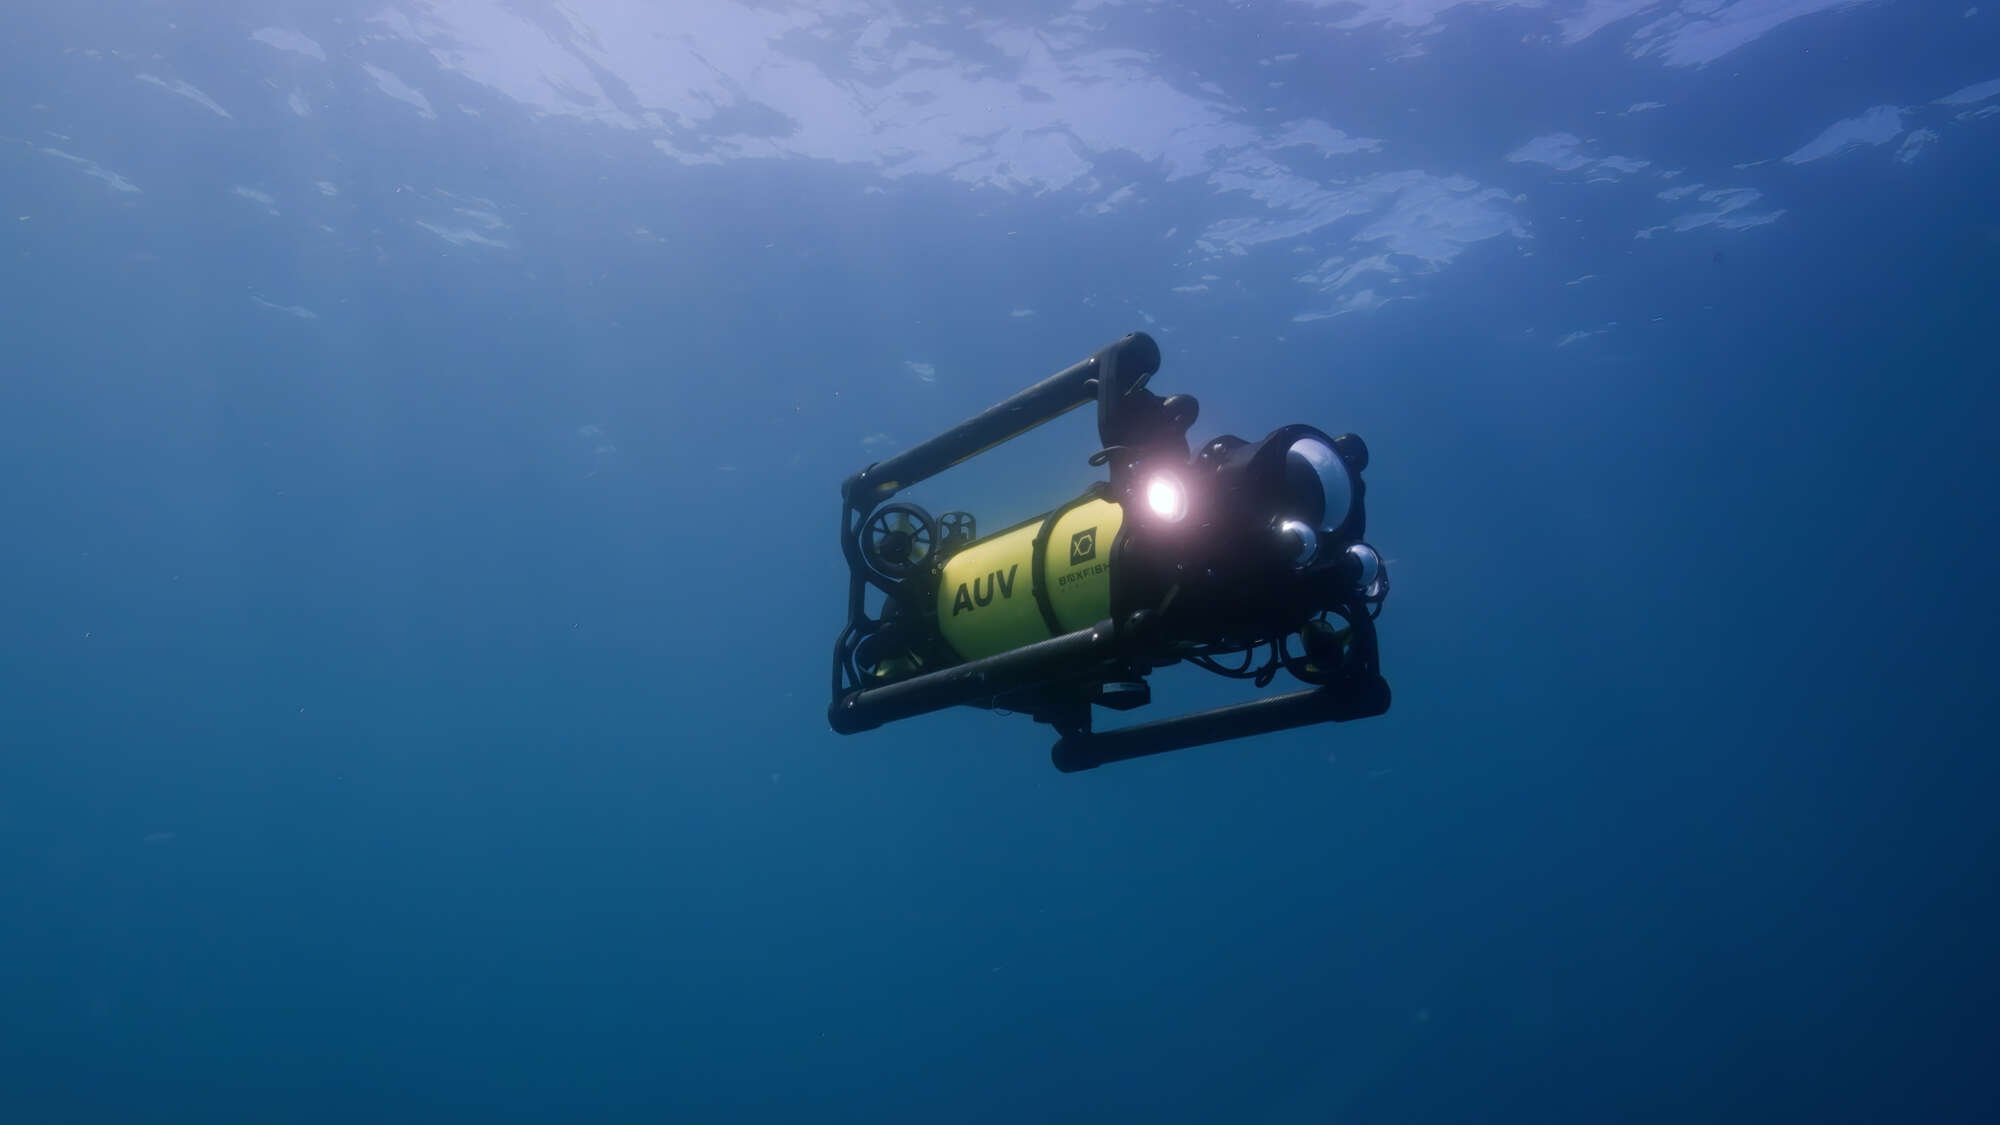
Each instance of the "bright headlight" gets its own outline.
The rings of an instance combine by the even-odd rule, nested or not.
[[[1153,475],[1148,481],[1145,492],[1146,504],[1153,517],[1169,523],[1178,522],[1186,516],[1188,509],[1188,499],[1186,489],[1178,477],[1169,473],[1161,472]]]

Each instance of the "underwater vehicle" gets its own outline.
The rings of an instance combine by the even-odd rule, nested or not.
[[[1055,729],[1052,763],[1064,772],[1269,732],[1380,715],[1390,707],[1390,688],[1380,672],[1375,622],[1390,588],[1384,560],[1363,538],[1366,447],[1359,437],[1297,424],[1280,426],[1258,442],[1224,434],[1191,451],[1187,436],[1199,409],[1193,397],[1148,390],[1162,356],[1153,338],[1134,332],[934,438],[853,474],[842,485],[841,547],[850,571],[845,624],[834,646],[829,724],[846,735],[957,705],[1024,714]],[[983,535],[969,511],[930,512],[894,498],[899,492],[1092,401],[1101,447],[1088,461],[1108,475],[1074,498],[1027,521]],[[1182,662],[1266,688],[1281,670],[1307,686],[1291,692],[1106,730],[1093,730],[1093,706],[1124,712],[1151,702],[1150,673]],[[880,595],[880,610],[870,613],[871,590]]]

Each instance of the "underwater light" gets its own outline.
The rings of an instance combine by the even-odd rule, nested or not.
[[[1186,489],[1177,476],[1162,472],[1152,476],[1147,484],[1146,495],[1148,509],[1156,517],[1166,522],[1177,523],[1186,516],[1188,509],[1188,499]]]

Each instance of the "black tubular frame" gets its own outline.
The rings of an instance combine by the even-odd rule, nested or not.
[[[916,446],[854,474],[842,486],[843,500],[851,507],[873,508],[898,492],[1095,400],[1100,402],[1100,430],[1104,429],[1105,402],[1111,395],[1123,395],[1134,383],[1141,384],[1158,370],[1162,358],[1158,346],[1146,333],[1131,333],[1089,357]]]
[[[1162,654],[1160,622],[1151,609],[1113,606],[1113,616],[1093,625],[985,658],[955,663],[878,686],[863,686],[854,663],[856,648],[886,625],[865,612],[868,586],[906,607],[924,603],[919,577],[896,582],[874,573],[861,555],[860,538],[872,513],[899,492],[1095,400],[1102,451],[1093,463],[1110,462],[1112,479],[1105,495],[1123,502],[1139,446],[1176,448],[1182,457],[1197,406],[1186,395],[1162,399],[1143,388],[1160,366],[1161,350],[1146,333],[1132,333],[945,432],[852,475],[842,485],[842,549],[850,568],[847,622],[835,644],[828,721],[834,731],[847,735],[959,704],[1029,711],[1060,733],[1051,760],[1065,772],[1221,741],[1330,721],[1338,722],[1381,714],[1389,707],[1389,688],[1379,673],[1374,622],[1359,602],[1341,612],[1351,626],[1347,659],[1329,681],[1313,689],[1092,733],[1089,702],[1074,687],[1099,675],[1129,681],[1134,670],[1175,661]]]
[[[1078,772],[1121,761],[1326,722],[1343,722],[1380,715],[1388,710],[1392,694],[1377,665],[1373,621],[1365,611],[1354,613],[1355,651],[1362,654],[1355,666],[1336,679],[1317,687],[1098,732],[1086,729],[1065,731],[1051,750],[1052,763],[1064,773]]]

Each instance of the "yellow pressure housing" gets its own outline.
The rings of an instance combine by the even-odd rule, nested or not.
[[[1122,525],[1123,509],[1094,490],[1065,506],[965,546],[945,560],[937,597],[937,621],[944,640],[962,660],[976,660],[1086,627],[1110,616],[1110,548]]]

